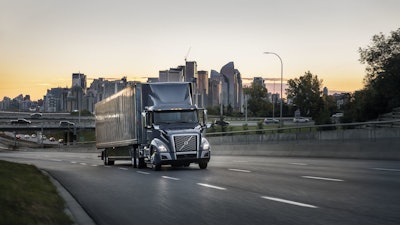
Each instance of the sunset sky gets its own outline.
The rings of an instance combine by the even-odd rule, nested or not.
[[[354,91],[362,88],[365,71],[365,65],[360,64],[358,48],[370,46],[372,36],[381,32],[387,35],[400,27],[400,1],[396,0],[331,1],[309,0],[302,1],[290,0],[271,1],[267,0],[221,0],[217,1],[205,0],[198,1],[184,0],[150,0],[146,1],[126,0],[122,1],[88,0],[0,0],[0,100],[5,96],[13,98],[20,94],[30,94],[33,101],[43,97],[48,89],[55,87],[70,87],[72,73],[82,72],[90,78],[104,77],[109,78],[120,78],[127,75],[128,80],[135,80],[145,77],[158,77],[158,71],[182,65],[189,50],[188,60],[197,62],[199,70],[219,70],[228,62],[233,61],[243,77],[261,76],[265,78],[280,78],[280,61],[276,56],[263,54],[266,50],[280,54],[283,61],[284,77],[289,79],[301,76],[307,71],[323,79],[323,86],[327,86],[329,90]]]

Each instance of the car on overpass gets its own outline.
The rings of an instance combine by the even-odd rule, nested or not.
[[[273,123],[279,123],[279,120],[274,118],[265,118],[264,121],[264,123],[268,124]]]
[[[60,121],[59,124],[60,127],[74,127],[75,125],[75,123],[68,121]]]
[[[12,120],[9,122],[13,125],[30,125],[31,123],[31,121],[26,119],[21,118],[16,120]]]
[[[311,121],[307,118],[301,117],[295,117],[293,120],[294,123],[305,123]]]
[[[34,113],[30,115],[31,118],[38,119],[42,118],[42,114],[40,113]]]
[[[221,126],[227,126],[231,123],[229,121],[219,120],[214,120],[213,124],[215,124]]]

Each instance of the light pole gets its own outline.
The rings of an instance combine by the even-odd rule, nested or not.
[[[282,95],[283,91],[283,63],[281,58],[277,53],[273,52],[264,52],[264,54],[272,54],[278,57],[280,61],[281,65],[281,87],[280,98],[281,96],[280,105],[280,117],[279,124],[281,128],[283,124],[282,116],[283,104],[283,93]]]

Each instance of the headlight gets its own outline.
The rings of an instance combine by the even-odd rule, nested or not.
[[[158,146],[159,151],[162,152],[167,152],[167,149],[165,145],[161,144]]]
[[[210,150],[210,145],[207,139],[206,138],[202,138],[201,145],[204,151],[205,150]]]

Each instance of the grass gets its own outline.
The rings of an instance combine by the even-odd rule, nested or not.
[[[66,224],[73,224],[71,219],[64,211],[65,202],[58,194],[56,189],[47,176],[43,174],[35,167],[31,165],[27,165],[8,162],[0,160],[0,224],[5,224],[9,225],[18,224],[57,224],[61,225]]]

